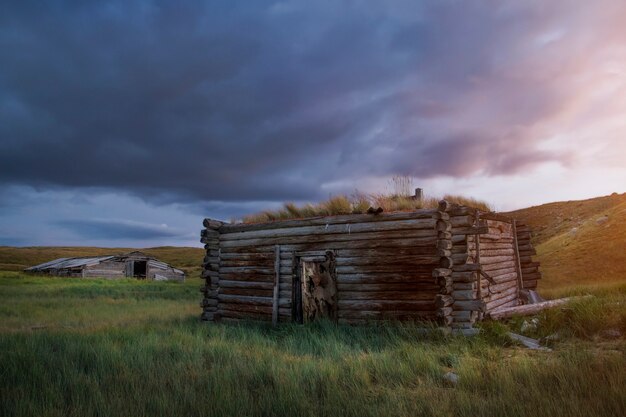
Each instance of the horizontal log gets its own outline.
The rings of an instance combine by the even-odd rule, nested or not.
[[[513,287],[516,288],[518,282],[510,281],[506,282],[497,284],[490,284],[487,280],[483,279],[481,282],[481,289],[483,293],[483,298],[489,297],[489,293],[499,293]]]
[[[380,248],[372,249],[368,248],[360,249],[339,249],[335,251],[335,255],[340,258],[363,257],[394,257],[403,256],[407,257],[422,256],[437,256],[438,254],[433,240],[432,245],[419,247]]]
[[[220,303],[243,304],[262,306],[272,306],[272,297],[260,297],[242,296],[232,295],[218,294],[218,299]],[[279,300],[279,306],[286,307],[291,307],[291,300]]]
[[[489,274],[492,279],[498,284],[499,284],[504,282],[513,281],[517,282],[517,278],[518,278],[517,272],[511,272],[513,273],[501,274],[497,275]]]
[[[418,320],[435,319],[435,311],[402,310],[339,310],[338,311],[339,323],[344,319],[382,320],[409,320],[414,319]],[[360,324],[364,324],[362,321]]]
[[[423,264],[405,265],[361,265],[357,266],[349,265],[343,265],[337,264],[335,271],[339,274],[348,274],[381,273],[399,273],[403,274],[426,273],[433,271],[433,265]],[[282,274],[282,267],[281,272]]]
[[[274,268],[274,262],[267,259],[259,259],[255,260],[251,259],[244,260],[232,259],[227,259],[220,262],[218,270],[222,270],[226,268],[239,267],[248,267],[255,268],[253,267],[262,268]],[[282,261],[285,262],[291,262],[289,261]]]
[[[203,298],[200,305],[202,307],[215,306],[218,304],[218,300],[213,298]]]
[[[529,249],[519,249],[519,252],[520,256],[524,256],[525,257],[529,256],[533,256],[537,254],[536,250],[533,248]]]
[[[375,300],[361,301],[345,300],[339,299],[337,303],[339,310],[368,310],[372,311],[391,310],[402,310],[411,311],[415,310],[420,311],[433,311],[437,308],[434,304],[434,300],[424,301],[406,301],[384,300]]]
[[[228,273],[220,273],[220,280],[242,281],[257,282],[273,282],[274,279],[272,274],[250,274]]]
[[[473,290],[457,290],[452,292],[452,296],[455,301],[462,300],[472,300],[476,299],[476,292]]]
[[[526,274],[530,274],[538,272],[538,268],[537,266],[533,266],[531,267],[524,267],[521,269],[522,275]]]
[[[454,265],[461,265],[465,264],[469,261],[471,261],[470,256],[466,253],[463,253],[459,254],[455,254],[451,256],[452,259],[454,263]]]
[[[292,227],[268,229],[227,233],[222,231],[219,237],[221,245],[226,241],[252,239],[304,236],[346,234],[356,234],[366,232],[377,232],[407,230],[426,230],[433,231],[437,221],[429,217],[429,219],[413,219],[379,222],[354,223],[344,224],[327,224],[299,227]]]
[[[475,311],[454,311],[450,314],[454,319],[458,321],[473,322],[477,319],[478,313]]]
[[[528,289],[536,289],[538,282],[537,280],[524,280],[523,283],[523,288]]]
[[[430,271],[421,274],[417,273],[406,272],[396,273],[359,273],[353,274],[341,273],[337,275],[337,284],[376,284],[399,283],[411,283],[418,284],[435,282]]]
[[[338,298],[343,301],[350,300],[387,300],[430,301],[432,302],[435,298],[436,293],[433,291],[424,292],[420,291],[342,291],[338,294]]]
[[[274,253],[269,251],[263,252],[243,252],[229,253],[225,251],[220,254],[220,261],[233,260],[269,260],[274,261],[275,257]],[[286,253],[281,253],[281,259],[287,259],[286,256],[289,255],[289,259],[291,258],[290,254]]]
[[[484,311],[485,305],[482,300],[474,300],[470,301],[456,301],[453,305],[453,310],[476,311]]]
[[[410,293],[421,292],[428,292],[432,294],[436,294],[440,286],[432,282],[424,283],[416,283],[412,282],[400,283],[380,283],[372,284],[350,283],[343,283],[337,282],[337,290],[341,293],[345,291],[373,292],[380,291],[401,291]],[[344,298],[341,294],[340,298]]]
[[[501,307],[508,306],[517,305],[518,301],[518,297],[517,294],[509,294],[511,295],[494,300],[488,302],[486,306],[486,311],[492,311]]]
[[[532,273],[523,273],[522,276],[523,280],[536,280],[541,279],[542,275],[541,272],[536,272]]]
[[[476,272],[472,271],[458,272],[460,271],[454,271],[451,276],[454,283],[461,282],[472,282],[476,281]]]
[[[480,263],[485,266],[491,264],[505,262],[510,261],[514,261],[514,257],[512,254],[509,256],[482,256],[482,252],[481,254]]]
[[[452,230],[452,234],[455,235],[468,235],[485,234],[489,232],[489,228],[485,226],[466,226],[462,227],[453,227]]]
[[[224,295],[238,295],[242,296],[263,297],[272,297],[273,293],[272,289],[267,290],[265,289],[251,288],[245,289],[247,288],[224,288],[220,287],[219,294]]]
[[[280,244],[281,250],[290,251],[295,250],[334,249],[367,247],[374,248],[378,247],[430,245],[437,241],[436,231],[432,230],[409,230],[359,233],[328,235],[314,235],[287,237],[280,237],[253,239],[247,239],[219,242],[223,252],[236,251],[228,248],[250,248]]]
[[[469,263],[465,263],[467,264],[454,265],[452,268],[453,272],[470,272],[477,271],[481,268],[481,264]]]
[[[340,224],[371,223],[400,221],[405,220],[431,219],[438,210],[430,209],[423,209],[410,212],[404,212],[382,213],[377,215],[365,214],[354,214],[330,216],[318,216],[299,219],[279,220],[269,222],[257,223],[245,223],[225,224],[220,227],[220,233],[234,233],[264,230],[273,230],[279,228],[297,228],[315,226],[335,225]]]
[[[459,290],[476,289],[477,287],[477,283],[475,282],[454,282],[453,285],[453,290]],[[483,282],[483,288],[484,288],[488,287]]]
[[[208,229],[218,230],[220,227],[224,225],[224,222],[208,218],[203,219],[203,226]]]
[[[485,234],[481,234],[481,246],[485,243],[492,241],[502,243],[511,243],[513,242],[513,238],[507,235],[502,234],[498,233],[499,234],[492,233],[489,233]]]
[[[509,261],[490,264],[481,264],[481,269],[486,272],[490,274],[496,271],[507,270],[516,270],[516,268],[514,260],[509,260]],[[509,272],[511,271],[506,271]]]
[[[514,285],[508,286],[501,289],[497,292],[490,293],[488,296],[484,297],[485,301],[488,302],[496,300],[501,299],[510,295],[516,295],[516,297],[518,293],[518,289],[514,282]]]
[[[580,297],[575,297],[561,298],[554,300],[545,301],[540,303],[511,307],[494,310],[489,313],[489,317],[495,320],[498,320],[515,316],[524,316],[536,314],[546,309],[560,306],[575,300],[582,300],[591,296],[582,296]]]
[[[379,265],[377,266],[392,265],[413,266],[424,265],[432,267],[440,262],[441,258],[437,255],[408,255],[406,256],[389,256],[377,257],[373,256],[369,257],[336,257],[336,261],[337,265],[345,266],[350,265],[354,266],[371,265]]]
[[[452,243],[455,245],[462,245],[467,243],[468,236],[466,235],[453,235],[451,239]]]
[[[453,228],[471,226],[475,223],[475,219],[474,216],[470,215],[466,215],[464,216],[456,216],[450,217],[450,224],[451,224]]]

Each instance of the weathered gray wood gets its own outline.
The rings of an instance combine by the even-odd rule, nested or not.
[[[384,222],[407,220],[431,219],[436,210],[432,209],[422,209],[410,212],[405,212],[383,213],[376,215],[363,214],[361,215],[356,214],[329,216],[321,216],[298,219],[280,220],[270,222],[258,223],[247,223],[225,224],[220,227],[220,233],[234,233],[265,230],[273,230],[279,228],[295,228],[315,226],[323,226],[327,225]]]
[[[405,311],[401,310],[340,310],[338,312],[339,323],[360,324],[366,324],[368,319],[369,321],[388,320],[405,320],[416,319],[420,320],[435,319],[435,311],[431,311],[409,310]],[[360,321],[355,321],[355,319],[360,319]],[[348,322],[347,319],[353,319]]]
[[[580,296],[578,297],[570,297],[552,300],[547,301],[535,304],[531,304],[500,309],[489,312],[489,316],[493,319],[499,319],[511,317],[515,315],[530,315],[535,314],[545,309],[562,305],[575,300],[579,300],[591,297],[592,296]]]
[[[417,293],[424,293],[435,294],[440,286],[433,282],[424,283],[406,282],[402,283],[381,283],[371,284],[349,283],[338,283],[337,287],[341,294],[342,299],[344,297],[343,292],[376,292],[381,291],[392,292],[401,291],[407,293],[409,297]]]
[[[270,308],[273,304],[271,297],[262,297],[244,296],[232,295],[218,294],[218,299],[220,303],[244,304],[264,306],[269,306]],[[286,307],[290,306],[290,300],[279,300],[279,307]]]
[[[514,219],[512,222],[512,230],[514,241],[513,240],[514,254],[516,264],[518,289],[521,291],[524,288],[523,283],[522,271],[521,266],[519,250],[518,245],[518,240],[516,226],[516,222]]]
[[[344,300],[340,298],[338,301],[338,305],[339,311],[346,310],[367,310],[371,311],[388,310],[392,311],[395,310],[406,310],[408,311],[417,310],[421,311],[428,310],[434,311],[436,308],[433,300],[423,301],[406,301],[384,300],[374,300],[362,301]]]
[[[226,233],[222,232],[219,237],[221,243],[226,241],[250,239],[304,236],[344,234],[355,234],[367,232],[376,232],[406,230],[427,230],[432,231],[436,223],[435,219],[410,219],[385,222],[356,223],[342,224],[329,224],[313,226],[282,228],[263,230],[245,231],[234,233]]]
[[[374,284],[397,283],[413,283],[417,284],[426,283],[435,283],[431,271],[425,271],[420,273],[407,271],[401,271],[401,272],[367,273],[369,272],[357,273],[338,273],[337,278],[337,282],[340,284]]]
[[[454,302],[456,300],[452,297],[454,296],[440,294],[435,297],[435,306],[440,309],[451,306]]]
[[[308,249],[314,249],[318,243],[318,249],[327,249],[330,242],[333,249],[367,247],[371,248],[388,246],[393,240],[393,244],[399,246],[408,246],[431,245],[437,238],[435,230],[412,230],[385,232],[370,232],[330,235],[320,235],[300,236],[234,240],[220,242],[220,247],[224,250],[230,248],[244,247],[251,248],[262,246],[279,244],[285,246],[284,251]]]
[[[476,311],[484,311],[485,303],[481,300],[474,300],[470,301],[456,301],[453,305],[453,310]]]
[[[358,291],[355,287],[353,291],[342,291],[340,295],[342,301],[355,300],[388,300],[392,301],[396,300],[401,301],[434,301],[436,292],[434,291],[390,291],[386,290],[378,291]]]
[[[456,290],[451,293],[454,300],[473,300],[477,298],[477,293],[473,290]]]
[[[275,327],[278,323],[278,317],[279,295],[279,291],[280,271],[281,267],[280,260],[280,246],[276,244],[275,249],[275,274],[273,286],[273,298],[272,319],[272,323]]]
[[[220,228],[224,223],[220,221],[211,219],[206,217],[203,221],[203,225],[205,228],[212,229],[216,230]]]

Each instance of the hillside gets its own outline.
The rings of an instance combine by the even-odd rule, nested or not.
[[[0,270],[7,270],[20,271],[27,267],[35,265],[58,258],[69,257],[98,256],[125,253],[138,250],[183,270],[188,274],[196,272],[200,269],[204,253],[203,248],[183,247],[159,247],[142,249],[120,248],[74,247],[12,247],[0,246]]]
[[[533,242],[537,250],[537,258],[540,262],[544,278],[540,285],[540,290],[575,285],[602,285],[620,281],[626,281],[626,194],[614,194],[608,196],[579,201],[556,202],[506,213],[528,224],[534,231]]]

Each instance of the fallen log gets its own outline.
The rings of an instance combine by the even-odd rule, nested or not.
[[[571,301],[583,299],[591,297],[591,294],[586,296],[582,296],[570,297],[546,301],[539,303],[503,308],[492,311],[488,313],[489,317],[495,320],[511,317],[517,315],[530,315],[535,314],[545,309],[565,304]]]

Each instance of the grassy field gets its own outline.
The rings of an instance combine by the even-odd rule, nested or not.
[[[530,351],[516,346],[504,336],[507,328],[500,324],[486,325],[482,335],[469,339],[424,333],[413,324],[355,328],[322,324],[315,326],[283,326],[277,329],[255,324],[207,324],[198,321],[199,281],[189,280],[186,284],[31,277],[18,272],[0,272],[0,416],[297,416],[409,416],[570,416],[623,415],[626,408],[626,342],[603,336],[607,329],[626,331],[626,285],[596,290],[597,298],[572,305],[570,309],[547,312],[540,316],[540,326],[529,335],[540,337],[559,331],[560,337],[552,352]],[[460,375],[459,385],[450,388],[442,377],[449,370]],[[509,324],[518,331],[520,319]]]

